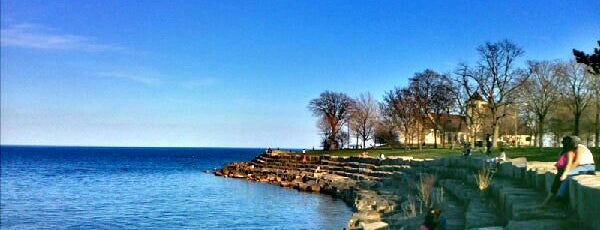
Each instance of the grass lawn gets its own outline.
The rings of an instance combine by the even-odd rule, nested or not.
[[[440,148],[436,149],[432,148],[425,148],[420,151],[417,149],[403,150],[405,149],[375,148],[374,149],[358,150],[350,149],[326,151],[308,151],[307,153],[311,155],[321,155],[344,156],[357,156],[364,151],[368,151],[370,157],[377,157],[382,153],[386,156],[411,156],[417,158],[430,158],[448,156],[457,156],[462,155],[461,150],[457,148],[453,149],[445,148]],[[504,149],[509,158],[526,157],[530,161],[540,161],[553,162],[557,160],[561,148],[557,147],[545,147],[541,149],[534,147],[513,147]],[[476,148],[472,150],[472,155],[484,155],[484,148]],[[600,158],[600,148],[592,148],[596,163]],[[494,147],[492,156],[496,156],[501,152]],[[598,171],[598,162],[596,165]]]

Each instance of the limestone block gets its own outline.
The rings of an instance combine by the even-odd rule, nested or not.
[[[525,229],[530,230],[560,230],[569,229],[567,221],[552,219],[537,219],[539,220],[517,221],[511,220],[506,227],[505,230],[521,230]]]
[[[525,184],[526,184],[531,187],[535,187],[535,174],[536,170],[535,168],[531,168],[527,167],[524,174],[524,179],[523,177]]]
[[[353,214],[352,219],[356,219],[359,222],[364,222],[368,223],[371,222],[375,222],[380,221],[381,217],[381,214],[375,211],[361,211],[363,212],[358,212]]]
[[[512,178],[513,178],[517,180],[523,180],[525,176],[526,169],[526,165],[513,165],[512,170]]]
[[[525,220],[535,215],[531,214],[532,210],[534,212],[536,211],[529,208],[541,204],[541,200],[537,199],[540,195],[530,190],[522,189],[508,189],[501,192],[499,203],[503,208],[506,217],[510,219],[517,220]],[[547,214],[540,213],[543,216]]]
[[[598,213],[600,213],[600,176],[592,175],[582,175],[574,178],[573,182],[576,192],[577,204],[575,205],[581,226],[587,229],[600,229],[600,220],[598,217]]]
[[[504,227],[502,226],[492,226],[490,227],[474,228],[468,229],[471,230],[504,230]]]
[[[319,193],[321,188],[321,185],[317,184],[312,184],[314,185],[309,186],[310,191],[314,192]]]
[[[518,158],[510,159],[509,161],[512,163],[511,172],[509,175],[511,177],[519,180],[523,179],[525,171],[527,167],[527,161],[525,157],[520,157]]]
[[[510,159],[507,161],[509,161],[514,165],[523,166],[521,167],[526,167],[527,165],[527,159],[524,157],[519,157],[517,158]]]
[[[554,171],[550,171],[546,172],[544,176],[545,176],[545,186],[544,184],[545,192],[548,193],[549,193],[551,189],[552,184],[556,175],[556,172]]]
[[[545,191],[545,186],[546,182],[545,175],[547,171],[546,169],[539,170],[538,168],[535,173],[535,188],[540,191]]]
[[[485,165],[486,158],[476,157],[471,157],[469,160],[469,168],[471,168],[473,170],[478,171],[484,169]]]
[[[502,176],[509,177],[512,175],[512,162],[502,162],[504,163],[500,163],[499,168],[497,173]]]
[[[385,230],[389,229],[389,224],[380,221],[378,222],[368,223],[360,222],[359,226],[364,230]]]
[[[478,228],[492,226],[497,226],[501,224],[501,221],[498,215],[494,213],[489,213],[490,208],[485,206],[488,205],[478,201],[471,201],[467,207],[467,211],[465,215],[465,229]]]
[[[568,186],[569,190],[568,191],[569,204],[572,209],[574,210],[578,210],[578,205],[583,203],[584,202],[588,202],[590,201],[581,200],[580,197],[579,191],[581,188],[581,183],[589,179],[592,179],[596,176],[592,175],[579,175],[573,177]]]

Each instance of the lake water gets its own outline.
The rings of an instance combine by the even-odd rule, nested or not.
[[[124,148],[102,147],[43,147],[1,146],[0,203],[0,229],[342,229],[352,214],[351,208],[341,201],[326,195],[304,193],[271,185],[213,176],[202,171],[223,166],[227,162],[250,160],[264,150],[258,149],[228,148]]]

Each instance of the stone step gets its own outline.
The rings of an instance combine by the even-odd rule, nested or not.
[[[520,230],[524,229],[531,230],[558,230],[575,229],[579,229],[574,226],[567,223],[559,219],[537,219],[535,220],[529,220],[521,221],[511,220],[505,228],[505,230]]]
[[[503,211],[505,216],[510,220],[519,221],[541,219],[565,219],[567,216],[566,209],[555,203],[551,203],[547,208],[539,208],[545,198],[545,194],[530,187],[523,183],[520,183],[513,180],[501,177],[493,178],[492,184],[490,186],[490,193],[497,201],[499,206]]]
[[[484,201],[479,191],[472,185],[466,184],[462,181],[451,179],[443,179],[438,181],[443,188],[464,204],[465,208],[465,229],[479,228],[504,225],[503,220],[499,213],[496,212],[494,208]]]

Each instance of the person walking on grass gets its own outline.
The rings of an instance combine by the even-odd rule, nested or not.
[[[562,141],[563,149],[565,149],[567,153],[567,163],[564,172],[561,174],[560,179],[561,183],[558,189],[556,196],[557,200],[563,200],[566,198],[568,190],[568,185],[573,176],[584,174],[595,174],[595,164],[592,152],[585,146],[581,144],[581,140],[576,136],[565,136]]]

